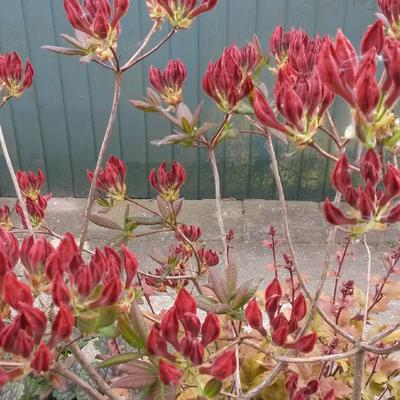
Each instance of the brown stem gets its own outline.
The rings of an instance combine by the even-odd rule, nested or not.
[[[152,313],[155,314],[155,311],[153,307],[149,297],[147,293],[146,293],[144,288],[142,284],[142,281],[140,277],[141,274],[139,273],[138,272],[137,277],[138,281],[141,288],[143,292],[143,294],[145,298]]]
[[[225,265],[226,267],[228,265],[227,256],[226,231],[225,230],[222,214],[221,198],[220,179],[215,152],[214,148],[209,148],[209,156],[213,175],[214,179],[215,189],[215,197],[217,214],[217,218],[220,232],[220,236],[222,243],[224,251],[224,255]]]
[[[355,360],[355,371],[354,376],[353,391],[352,400],[361,400],[362,392],[362,390],[364,386],[364,368],[365,356],[366,354],[364,350],[360,350],[356,355]]]
[[[1,125],[0,128],[0,144],[3,152],[7,167],[13,183],[14,188],[18,198],[18,200],[22,209],[26,224],[27,227],[30,233],[34,238],[35,235],[34,230],[31,222],[29,214],[27,210],[25,201],[20,188],[10,156],[8,150],[7,146]],[[6,100],[4,100],[0,107],[4,104]]]
[[[338,160],[338,158],[330,153],[326,151],[316,143],[314,142],[310,144],[310,147],[314,148],[317,151],[323,156],[328,159],[332,161],[337,162]],[[360,169],[352,164],[349,164],[350,169],[351,169],[358,172],[360,171]]]
[[[95,201],[96,187],[98,175],[104,158],[106,153],[111,136],[114,123],[117,113],[121,90],[121,80],[122,76],[120,71],[115,72],[114,90],[114,94],[112,106],[110,115],[97,161],[92,180],[90,187],[87,204],[83,218],[84,218],[83,226],[80,235],[80,242],[79,247],[82,252],[86,239],[89,222],[90,214]]]
[[[346,242],[344,250],[342,255],[339,261],[337,274],[336,274],[334,290],[333,295],[333,303],[335,303],[337,295],[337,292],[339,280],[342,268],[350,243],[350,238],[346,238]]]
[[[115,400],[119,400],[119,396],[115,395],[110,387],[98,373],[95,369],[87,359],[76,343],[72,343],[69,347],[70,350],[76,359],[88,375],[93,381],[96,385],[101,393],[107,397],[107,399]]]
[[[366,240],[366,236],[364,233],[364,238],[363,242],[367,252],[368,257],[367,274],[367,286],[365,298],[365,307],[363,321],[363,327],[361,337],[361,339],[363,339],[365,334],[368,316],[369,304],[369,298],[371,282],[371,252]]]
[[[53,371],[63,376],[75,384],[83,389],[92,399],[97,400],[106,400],[106,398],[96,390],[87,382],[82,379],[69,370],[63,369],[57,362],[53,368]]]
[[[156,51],[165,43],[177,32],[177,28],[175,27],[155,46],[140,56],[135,57],[133,56],[121,69],[122,72],[124,72],[147,57]],[[142,45],[143,48],[140,49],[140,52],[137,52],[136,51],[137,55],[143,50],[144,46]]]
[[[340,353],[325,355],[306,357],[294,357],[280,356],[276,357],[277,360],[282,361],[288,363],[316,363],[326,361],[333,361],[353,356],[359,352],[359,348],[354,348],[348,351]]]

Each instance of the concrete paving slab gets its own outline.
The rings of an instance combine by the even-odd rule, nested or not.
[[[319,243],[323,241],[326,235],[326,230],[318,204],[314,202],[304,202],[292,201],[287,204],[289,224],[293,241],[300,243]],[[279,201],[255,200],[244,200],[244,229],[247,239],[265,239],[269,231],[270,225],[273,225],[282,235],[283,231],[281,216],[281,209]]]

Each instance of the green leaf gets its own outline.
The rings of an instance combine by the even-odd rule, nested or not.
[[[162,218],[157,216],[149,217],[135,216],[133,216],[126,219],[130,222],[132,222],[138,225],[157,225],[162,223]]]
[[[152,400],[176,400],[176,393],[175,386],[171,385],[164,385],[161,381],[157,381],[152,387],[150,390],[150,396]]]
[[[95,310],[91,310],[85,311],[79,314],[76,319],[77,323],[77,328],[82,332],[87,334],[94,333],[98,332],[101,328],[107,327],[115,321],[117,317],[117,312],[115,306],[107,306],[105,307],[101,307]]]
[[[245,102],[241,102],[235,107],[234,112],[234,113],[238,114],[247,115],[253,115],[254,113],[253,107],[249,104]]]
[[[129,352],[127,353],[120,354],[118,355],[110,358],[98,364],[99,369],[100,368],[105,368],[110,367],[121,364],[122,363],[126,363],[130,361],[136,360],[142,357],[142,354],[138,353]]]
[[[97,215],[90,215],[89,220],[96,225],[97,225],[104,228],[115,230],[123,230],[123,228],[113,221],[101,216]]]
[[[183,129],[185,133],[190,134],[192,131],[192,129],[187,119],[183,117],[181,119]]]
[[[225,279],[219,272],[217,268],[211,268],[209,271],[208,281],[211,288],[213,290],[219,301],[223,303],[228,301],[228,292],[227,283]]]
[[[118,336],[119,332],[117,327],[115,323],[114,323],[110,325],[99,329],[99,333],[103,336],[111,338],[114,338]]]
[[[129,319],[129,316],[125,313],[118,316],[118,327],[121,334],[125,341],[132,346],[138,349],[145,350],[146,346],[146,342],[140,337],[138,332],[136,332]]]
[[[204,393],[207,397],[212,398],[214,398],[220,391],[222,387],[222,382],[215,379],[211,379],[206,385],[204,389]]]
[[[130,315],[130,319],[134,330],[140,338],[144,343],[147,341],[148,333],[148,328],[143,316],[143,315],[138,306],[136,301],[134,299],[131,304]]]
[[[261,279],[250,279],[242,284],[237,291],[236,294],[232,300],[230,304],[231,304],[232,309],[236,310],[242,307],[253,297],[257,290]]]

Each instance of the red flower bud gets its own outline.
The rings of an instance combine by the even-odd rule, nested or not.
[[[250,327],[258,331],[263,334],[264,334],[265,330],[263,326],[263,319],[262,314],[258,306],[257,302],[255,298],[254,298],[252,299],[251,299],[246,308],[245,314],[246,318],[247,321]]]
[[[61,274],[57,273],[54,278],[53,280],[52,287],[52,298],[55,304],[59,307],[63,304],[67,306],[68,305],[70,304],[71,299],[71,295],[70,291],[66,285],[64,280]]]
[[[335,187],[340,193],[344,194],[349,186],[352,186],[352,182],[349,164],[347,158],[345,154],[343,154],[336,163],[335,167],[332,173],[332,182]]]
[[[75,278],[76,280],[76,286],[78,290],[79,295],[84,298],[88,296],[91,292],[94,287],[94,283],[91,274],[91,269],[86,266],[82,266],[77,273]]]
[[[355,96],[358,107],[364,115],[368,117],[375,109],[379,102],[381,91],[378,83],[376,79],[376,64],[375,60],[376,54],[375,49],[371,49],[368,53],[364,55],[364,58],[359,68],[355,84]]]
[[[207,267],[211,267],[219,264],[219,258],[217,254],[217,253],[212,250],[211,249],[207,250],[204,248],[200,248],[202,249],[198,250],[198,255],[203,265]]]
[[[380,54],[383,48],[384,42],[384,33],[383,24],[381,20],[377,20],[375,23],[369,26],[362,39],[360,47],[361,49],[361,53],[363,54],[367,53],[370,49],[375,48],[376,53]]]
[[[125,271],[126,275],[125,289],[128,289],[131,285],[134,278],[135,277],[138,270],[138,261],[136,255],[131,251],[123,244],[121,246],[124,262]]]
[[[185,288],[182,288],[178,293],[175,303],[176,312],[179,319],[186,313],[191,313],[195,315],[197,314],[197,306],[196,302],[193,297],[189,294]]]
[[[380,206],[382,206],[400,194],[400,174],[399,170],[395,168],[392,164],[388,164],[387,171],[383,178],[384,189],[385,188],[383,197],[380,201]]]
[[[173,307],[165,313],[161,321],[161,331],[164,338],[169,342],[176,348],[180,347],[178,343],[179,323],[177,313],[175,307]]]
[[[335,225],[353,225],[357,222],[355,218],[350,218],[346,217],[342,211],[338,208],[333,205],[327,197],[323,205],[323,211],[326,219],[330,224]]]
[[[20,305],[21,303],[25,303],[32,306],[33,304],[33,300],[32,293],[30,287],[18,279],[14,272],[8,271],[4,277],[3,292],[3,297],[4,301],[16,310],[20,310],[21,306]]]
[[[182,165],[178,162],[172,160],[171,168],[168,173],[166,163],[165,161],[160,165],[156,175],[155,169],[151,170],[149,178],[150,183],[163,199],[169,202],[178,200],[180,195],[180,189],[186,179],[186,174],[185,170]]]
[[[358,198],[358,208],[360,212],[362,218],[366,220],[369,220],[374,213],[374,204],[370,197],[366,194],[367,193],[360,188],[359,187]]]
[[[180,371],[172,364],[168,363],[162,359],[160,359],[159,362],[159,369],[160,379],[165,385],[174,384],[178,384],[182,375]]]
[[[197,336],[199,334],[201,326],[201,323],[198,317],[194,314],[188,312],[180,316],[180,320],[182,323],[184,327],[186,334],[190,333],[193,337]]]
[[[284,133],[288,132],[287,131],[286,127],[280,123],[274,114],[272,109],[269,104],[261,90],[257,89],[255,92],[253,107],[258,120],[264,125],[271,128],[275,129]]]
[[[34,342],[33,338],[28,335],[26,331],[22,330],[20,330],[16,333],[14,345],[13,352],[14,353],[23,357],[24,358],[28,358],[31,354],[33,349],[34,343]]]
[[[167,352],[167,344],[165,340],[161,335],[161,332],[159,327],[155,325],[154,324],[149,334],[147,339],[146,346],[148,354],[152,356],[159,355],[165,355]]]
[[[187,73],[185,64],[181,60],[177,59],[178,60],[170,60],[163,71],[152,66],[150,68],[150,82],[154,89],[158,91],[168,105],[175,106],[182,102],[182,89]]]
[[[119,21],[126,13],[129,7],[130,0],[114,0],[114,12],[112,20],[110,24],[112,28],[115,28],[119,22]]]
[[[344,45],[344,41],[339,37],[339,44],[337,38],[337,47],[336,52],[332,42],[328,39],[323,45],[318,60],[318,70],[322,83],[327,86],[327,88],[333,92],[338,94],[344,98],[351,106],[354,106],[354,102],[353,97],[350,91],[342,81],[338,68],[336,59],[340,59],[343,63],[343,60],[351,60],[352,56],[351,53],[346,50],[347,45]],[[347,61],[349,71],[346,75],[346,79],[350,80],[351,84],[351,74],[353,74],[353,80],[354,78],[354,74],[351,61]],[[336,53],[337,49],[340,53],[344,53],[346,58],[340,57]]]
[[[199,372],[213,376],[216,380],[222,381],[232,375],[237,369],[237,365],[235,351],[231,350],[227,350],[221,355],[215,359],[211,367],[206,368],[206,367],[201,368]]]
[[[203,363],[204,353],[204,347],[200,341],[196,339],[192,339],[194,340],[190,340],[190,344],[188,344],[185,350],[185,355],[189,358],[193,365],[197,366]]]
[[[20,303],[20,310],[23,322],[25,326],[25,329],[29,328],[29,332],[34,338],[36,343],[39,343],[43,336],[46,330],[47,322],[47,318],[45,313],[41,310],[37,308],[31,306],[25,303]]]
[[[220,324],[219,319],[217,315],[211,312],[209,312],[206,317],[201,328],[202,340],[201,342],[205,348],[209,345],[208,344],[212,343],[217,340],[220,334]]]
[[[313,350],[318,339],[318,334],[314,332],[307,335],[305,335],[301,337],[294,343],[292,347],[296,350],[304,353],[308,353],[312,351]]]
[[[400,204],[396,206],[389,211],[388,215],[382,218],[382,222],[387,223],[395,223],[400,221]]]
[[[7,257],[9,264],[10,268],[14,268],[18,261],[20,254],[18,241],[15,236],[11,233],[4,230],[0,228],[0,251]]]
[[[278,279],[276,277],[267,287],[265,291],[265,298],[266,300],[272,297],[273,296],[281,296],[282,294],[282,290]]]
[[[281,325],[277,327],[274,331],[272,335],[272,340],[275,345],[279,346],[283,346],[286,342],[288,337],[289,331],[289,325],[287,321],[288,320],[283,320]]]
[[[48,371],[53,360],[53,356],[51,352],[47,346],[46,347],[45,343],[41,342],[30,364],[30,367],[39,373]]]
[[[184,236],[193,243],[197,241],[200,238],[201,234],[201,230],[199,226],[195,225],[186,225],[182,224],[179,228],[179,232],[176,233],[176,238],[181,241],[182,241],[186,240],[182,237]]]
[[[296,297],[293,304],[292,310],[292,314],[296,317],[297,321],[300,321],[306,316],[307,312],[307,306],[306,301],[303,294],[299,293]]]
[[[114,156],[110,156],[104,169],[100,168],[97,178],[96,187],[99,191],[101,197],[98,201],[101,206],[106,206],[111,207],[119,203],[124,200],[126,193],[126,186],[125,182],[127,170],[125,163],[119,158]],[[90,183],[93,179],[94,173],[88,170],[87,176]]]
[[[360,172],[365,182],[370,184],[374,187],[377,185],[381,168],[381,164],[380,159],[377,153],[373,149],[369,149],[366,153],[362,160],[360,167]]]
[[[117,303],[120,297],[122,290],[122,285],[120,279],[117,275],[113,275],[105,284],[100,296],[100,299],[91,304],[90,307],[93,308],[101,307],[111,305]]]
[[[11,53],[13,54],[7,53],[3,56],[0,56],[0,79],[3,83],[4,88],[8,91],[7,95],[11,96],[18,97],[22,95],[23,91],[31,86],[34,74],[34,70],[29,60],[26,61],[25,69],[25,73],[23,75],[23,67],[22,62],[19,56],[16,52]],[[18,174],[17,177],[18,180]]]
[[[75,321],[74,316],[68,306],[61,304],[57,314],[52,323],[51,336],[48,344],[49,348],[53,348],[56,344],[62,341],[66,341],[71,336],[73,329]]]

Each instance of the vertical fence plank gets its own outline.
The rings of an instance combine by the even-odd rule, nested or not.
[[[45,61],[49,61],[58,58],[60,73],[60,80],[63,93],[68,140],[70,147],[72,170],[72,174],[74,181],[74,188],[75,196],[79,197],[83,197],[87,195],[89,185],[86,176],[86,169],[93,169],[96,161],[95,156],[95,138],[93,122],[95,116],[93,113],[91,103],[91,95],[88,78],[88,72],[87,65],[79,63],[79,57],[74,57],[57,55],[43,52],[42,56]],[[62,32],[73,36],[73,31],[66,18],[63,7],[57,2],[50,2],[52,8],[55,36],[53,41],[42,44],[55,44],[59,46],[65,46],[68,44],[59,36]]]
[[[54,191],[63,196],[73,193],[73,181],[72,177],[70,151],[68,142],[63,94],[60,79],[60,71],[56,55],[47,54],[41,48],[42,43],[52,43],[55,39],[51,6],[49,0],[38,0],[34,2],[22,0],[23,22],[27,32],[27,43],[31,60],[36,69],[35,82],[36,97],[44,148],[44,154],[47,166],[47,178],[50,190]]]
[[[41,168],[47,176],[47,170],[44,152],[41,126],[36,98],[36,83],[34,82],[33,87],[25,93],[21,98],[10,100],[13,102],[9,106],[13,115],[13,121],[15,137],[19,146],[20,160],[20,167],[24,169],[32,169]],[[10,51],[17,51],[23,59],[29,57],[29,50],[27,40],[27,32],[25,27],[21,1],[17,0],[8,3],[7,8],[7,12],[0,13],[0,35],[3,52]],[[45,191],[48,187],[47,181]]]
[[[140,99],[144,96],[145,88],[144,77],[146,74],[142,64],[137,64],[124,74],[123,80],[119,116],[122,153],[121,154],[128,167],[127,186],[130,195],[137,197],[149,197],[147,178],[148,174],[147,162],[146,121],[146,114],[132,107],[128,101],[134,99]],[[141,14],[141,9],[145,7],[144,2],[140,2],[139,7],[135,7],[132,3],[127,15],[122,19],[122,29],[121,40],[119,48],[123,62],[126,62],[136,49],[140,46],[142,38],[147,34],[147,26],[143,27],[143,19],[149,20],[145,15],[145,9]]]

